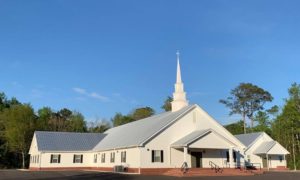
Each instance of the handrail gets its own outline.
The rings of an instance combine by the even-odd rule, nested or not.
[[[248,164],[252,167],[256,168],[257,166],[255,165],[259,165],[258,166],[261,171],[262,166],[261,168],[261,163],[249,163],[248,161],[247,165]]]
[[[188,169],[188,165],[187,162],[183,162],[182,167],[181,165],[181,170],[184,174],[187,173]]]
[[[242,167],[247,170],[247,169],[256,168],[260,170],[262,169],[262,167],[261,163],[256,163],[244,162],[240,162],[239,165],[236,166],[242,168]]]
[[[218,166],[218,165],[211,161],[209,161],[209,166],[210,164],[212,170],[213,168],[217,174],[219,172],[222,173],[223,171],[223,169]]]

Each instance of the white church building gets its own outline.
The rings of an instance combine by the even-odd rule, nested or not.
[[[173,169],[188,168],[209,168],[213,167],[224,168],[233,168],[249,166],[261,167],[266,169],[281,168],[286,168],[286,161],[285,156],[289,152],[265,133],[247,134],[235,136],[228,131],[197,104],[190,105],[186,99],[186,95],[181,77],[179,58],[179,54],[177,54],[177,78],[173,95],[172,111],[163,113],[116,127],[110,129],[103,133],[83,133],[61,132],[53,132],[35,131],[29,152],[30,156],[30,170],[61,170],[92,169],[102,171],[117,171],[121,167],[127,172],[143,174],[162,174]]]

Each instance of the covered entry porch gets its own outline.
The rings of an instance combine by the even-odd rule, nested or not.
[[[267,169],[284,169],[287,167],[286,160],[286,155],[290,153],[278,143],[275,141],[267,141],[269,142],[264,142],[258,146],[258,148],[253,153],[261,158],[261,164],[262,168]]]
[[[215,165],[221,168],[234,168],[240,165],[242,157],[239,150],[235,144],[211,129],[195,131],[182,138],[175,142],[171,146],[171,160],[176,167],[180,166],[185,162],[189,168],[210,168]]]

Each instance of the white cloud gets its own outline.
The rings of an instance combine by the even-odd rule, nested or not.
[[[91,93],[86,90],[86,89],[76,87],[72,89],[74,90],[72,91],[75,91],[77,93],[87,97],[93,98],[99,100],[103,102],[107,102],[111,100],[107,97],[99,94],[95,92],[91,92]]]
[[[87,93],[85,89],[74,87],[76,88],[73,88],[74,91],[80,94],[85,94],[86,96]]]
[[[99,93],[92,92],[94,93],[90,93],[89,96],[103,101],[109,101],[109,98],[98,94]]]

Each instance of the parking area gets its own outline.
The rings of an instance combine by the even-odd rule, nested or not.
[[[137,175],[119,174],[98,172],[86,171],[52,171],[36,172],[13,170],[0,170],[0,179],[7,180],[17,180],[15,179],[22,180],[40,179],[49,180],[69,180],[67,179],[74,180],[79,179],[94,180],[99,179],[108,180],[112,179],[113,180],[117,179],[128,180],[160,180],[183,179],[182,180],[188,179],[191,180],[193,179],[208,180],[300,180],[300,172],[269,172],[262,175],[248,176],[234,176],[228,177],[224,176],[220,177],[179,177],[157,176],[147,176]]]

